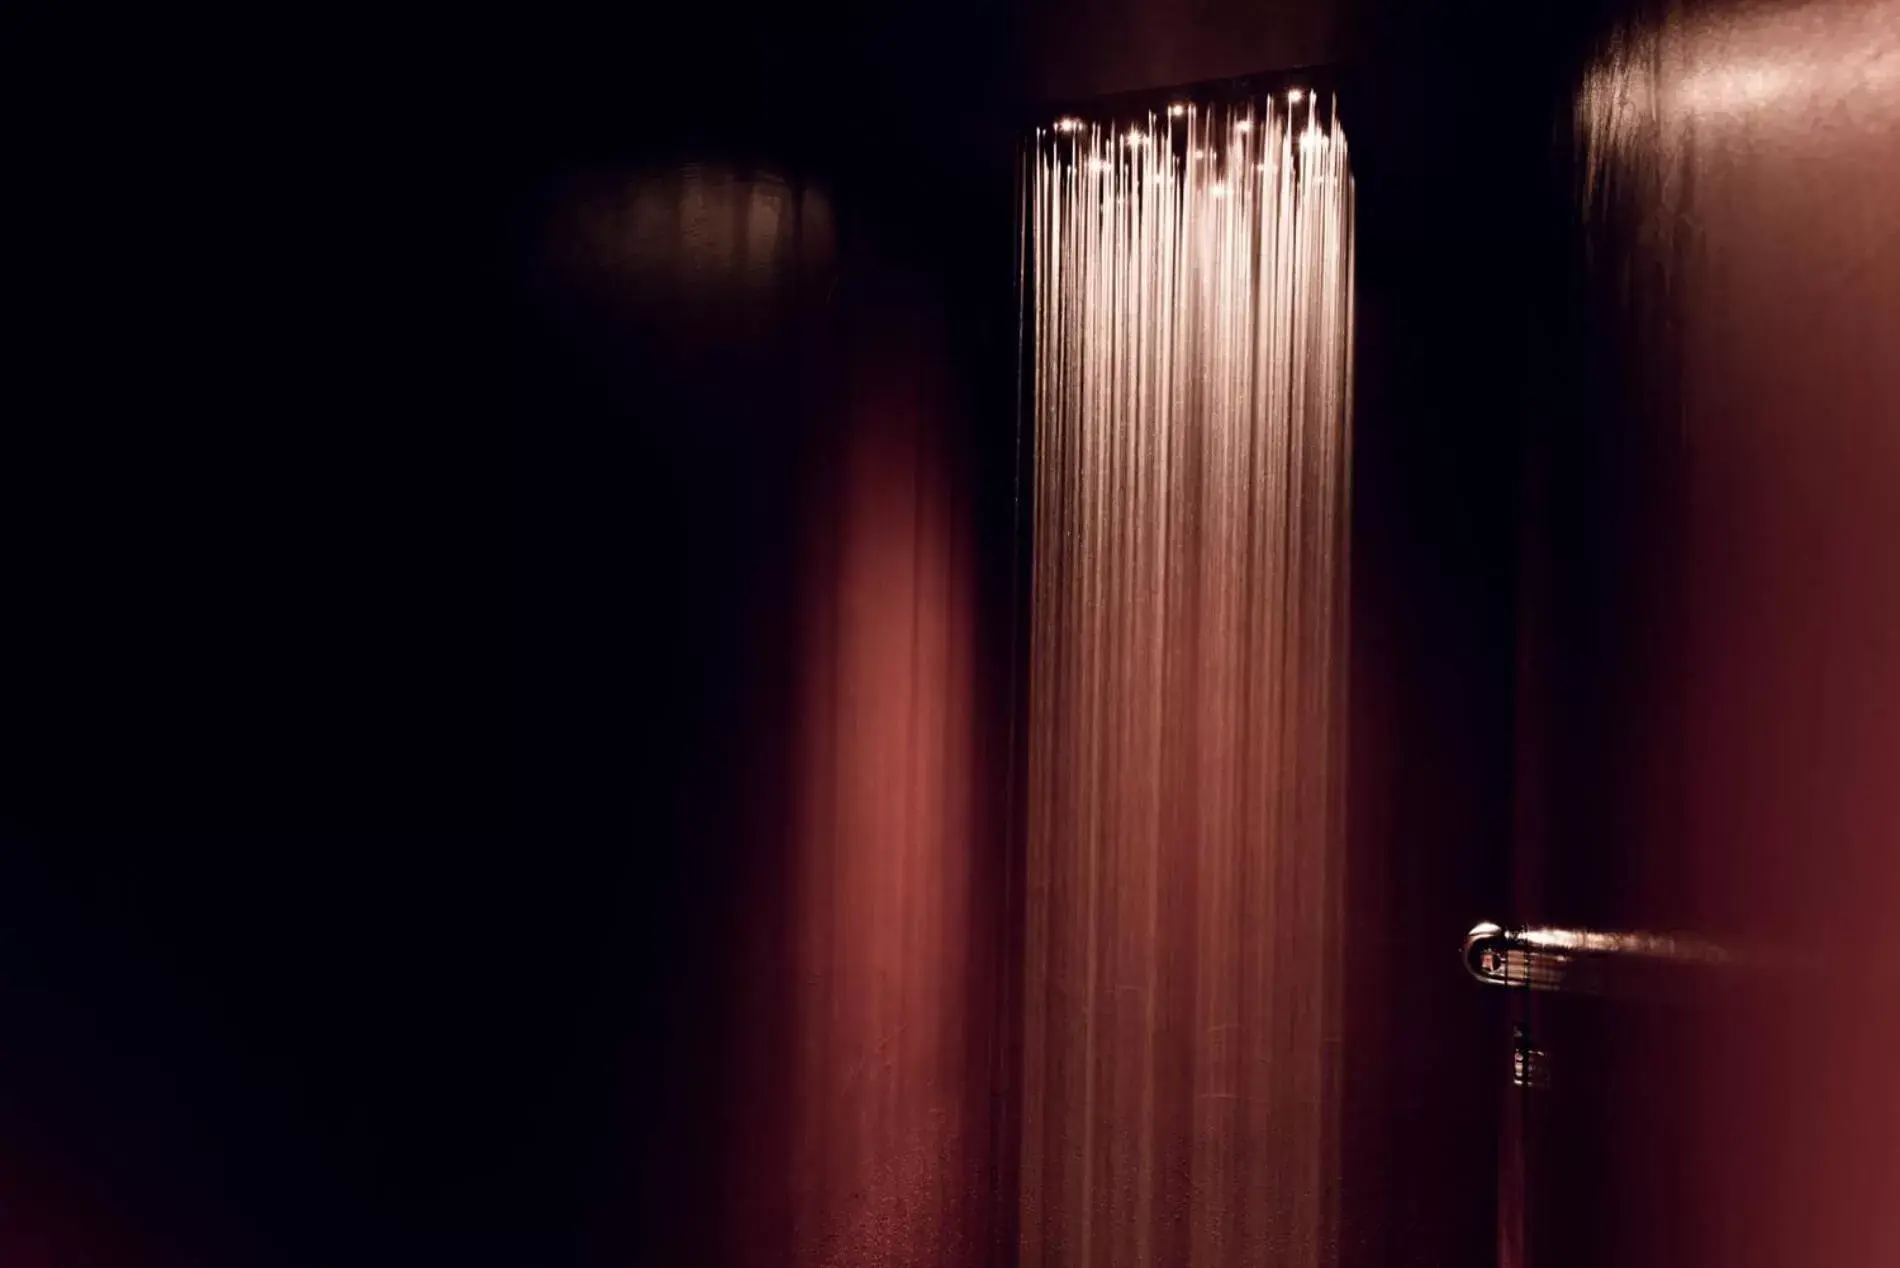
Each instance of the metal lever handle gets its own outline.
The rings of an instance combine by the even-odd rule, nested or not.
[[[1463,944],[1463,961],[1470,975],[1484,984],[1524,989],[1600,993],[1611,978],[1640,967],[1707,966],[1728,963],[1729,957],[1721,949],[1696,940],[1677,936],[1636,933],[1612,933],[1538,926],[1507,929],[1490,922],[1481,922],[1468,933]]]

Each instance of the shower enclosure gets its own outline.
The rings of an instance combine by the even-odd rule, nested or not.
[[[1022,279],[1032,561],[1028,671],[1025,1013],[1021,1175],[1023,1265],[1332,1264],[1337,1240],[1338,960],[1352,374],[1353,182],[1337,98],[1307,82],[1244,84],[1050,117],[1025,147]]]

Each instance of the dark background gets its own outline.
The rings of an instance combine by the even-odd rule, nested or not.
[[[0,1245],[9,1264],[679,1263],[720,1210],[711,1195],[746,1019],[732,1002],[738,876],[772,864],[753,829],[784,792],[768,743],[785,707],[786,560],[801,482],[823,464],[822,404],[858,363],[803,340],[797,322],[723,332],[744,315],[656,317],[546,285],[546,228],[578,182],[713,162],[825,188],[835,209],[843,313],[909,312],[930,327],[968,482],[985,657],[971,691],[1007,715],[1013,628],[1012,143],[1037,102],[1319,63],[1343,66],[1360,184],[1360,337],[1345,1173],[1350,1264],[1480,1262],[1492,1247],[1500,1013],[1456,974],[1456,936],[1503,901],[1511,802],[1516,484],[1523,403],[1541,391],[1539,340],[1567,285],[1552,174],[1562,96],[1589,15],[1560,24],[1528,5],[1100,5],[704,8],[580,20],[151,23],[34,33],[16,169],[3,453],[5,665],[0,674]],[[1008,1263],[1009,1229],[997,1224],[967,1260]],[[1006,1150],[987,1181],[1008,1207]]]

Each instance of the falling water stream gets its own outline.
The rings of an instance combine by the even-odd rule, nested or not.
[[[1034,454],[1022,1191],[1023,1262],[1027,1267],[1321,1265],[1336,1259],[1337,916],[1340,889],[1345,593],[1352,354],[1353,192],[1344,133],[1310,95],[1234,106],[1177,106],[1129,126],[1062,120],[1030,147],[1024,285],[1033,395]]]

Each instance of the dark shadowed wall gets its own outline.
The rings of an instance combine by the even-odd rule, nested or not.
[[[948,91],[1007,57],[1007,22],[994,7],[886,15],[726,6],[671,15],[661,40],[643,11],[572,25],[560,14],[428,30],[337,22],[319,30],[86,29],[36,90],[84,104],[36,128],[10,303],[33,334],[5,442],[8,605],[27,637],[6,670],[0,998],[15,1023],[0,1051],[0,1258],[63,1263],[796,1263],[872,1254],[971,1263],[1007,1245],[1004,1127],[1005,782],[1013,426],[1009,149],[986,144],[989,100],[952,108]]]
[[[1337,0],[1272,0],[1266,3],[1245,3],[1240,0],[1203,0],[1179,4],[1146,4],[1128,0],[1038,0],[1023,7],[1025,77],[1030,100],[1063,100],[1179,85],[1290,68],[1338,63],[1357,49],[1347,5]]]
[[[758,1265],[1007,1263],[1013,1249],[1012,865],[1007,803],[1013,618],[1014,343],[1010,158],[979,101],[957,106],[922,50],[931,43],[988,64],[971,27],[935,16],[852,32],[804,13],[761,20],[737,81],[658,64],[629,105],[609,67],[545,117],[517,175],[519,524],[527,563],[522,606],[529,816],[586,836],[598,925],[577,1078],[560,1103],[572,1189],[556,1219],[572,1224],[577,1262]]]
[[[619,859],[607,923],[617,931],[600,973],[602,1065],[593,1097],[575,1104],[601,1154],[581,1207],[587,1262],[697,1261],[738,1265],[987,1261],[1002,1234],[992,1180],[1007,879],[1004,817],[1009,581],[1006,518],[987,539],[976,521],[987,472],[958,372],[954,306],[937,277],[821,183],[757,166],[708,163],[598,166],[550,191],[536,268],[527,402],[562,401],[523,432],[532,475],[522,503],[542,585],[523,613],[531,646],[564,644],[564,660],[527,666],[537,714],[574,727],[536,757],[546,799]]]

